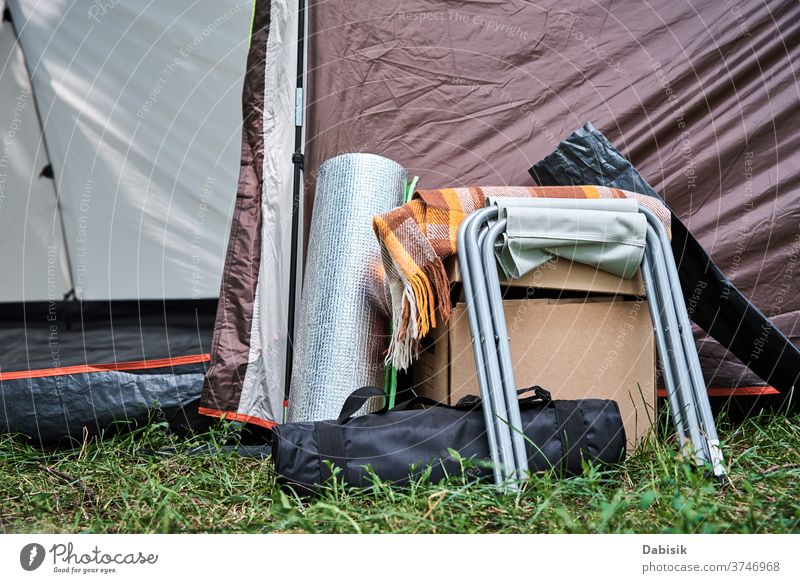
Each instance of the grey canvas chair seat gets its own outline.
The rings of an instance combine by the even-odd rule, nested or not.
[[[652,211],[638,205],[635,200],[597,199],[592,200],[496,198],[487,202],[488,207],[469,214],[459,229],[457,245],[478,377],[495,480],[498,485],[514,489],[529,475],[508,335],[502,303],[498,265],[506,277],[519,277],[556,255],[587,264],[623,277],[632,277],[641,265],[673,422],[685,453],[699,464],[708,464],[719,479],[725,475],[724,464],[691,330],[665,226]]]
[[[546,199],[492,198],[489,203],[498,207],[498,218],[507,222],[502,237],[503,246],[497,252],[499,264],[506,278],[517,279],[556,256],[589,265],[627,279],[632,278],[638,270],[644,254],[647,225],[646,218],[638,212],[638,205],[634,199],[604,199],[594,200],[572,199]]]

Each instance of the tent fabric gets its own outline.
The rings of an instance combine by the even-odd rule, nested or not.
[[[283,420],[287,326],[289,295],[293,171],[292,156],[294,149],[297,22],[297,0],[256,1],[243,97],[244,125],[239,181],[212,348],[212,362],[205,382],[201,406],[202,414],[253,422],[268,427]]]
[[[0,289],[0,302],[19,301],[24,298],[31,301],[61,300],[71,287],[69,270],[59,217],[53,180],[41,175],[50,162],[42,140],[42,133],[32,89],[23,54],[17,42],[16,30],[11,19],[3,18],[0,22],[0,263],[3,279]],[[0,0],[0,13],[7,14],[4,0]]]
[[[800,378],[800,352],[725,276],[682,222],[673,216],[672,250],[676,258],[684,298],[692,309],[691,316],[693,321],[747,365],[764,380],[788,395]],[[635,169],[595,127],[588,124],[562,141],[554,152],[531,168],[531,173],[538,184],[565,185],[588,180],[608,186],[636,191],[657,198],[661,198]],[[760,338],[759,352],[754,354],[752,338]]]
[[[326,159],[349,152],[367,152],[393,159],[421,178],[418,188],[469,187],[478,184],[531,185],[528,168],[553,150],[572,129],[591,119],[623,152],[692,232],[729,279],[795,344],[799,341],[800,294],[794,293],[800,237],[800,213],[795,186],[800,180],[800,138],[792,127],[798,104],[798,87],[793,75],[800,52],[800,6],[775,0],[744,6],[693,0],[655,5],[628,0],[586,3],[574,0],[432,3],[422,0],[398,3],[343,0],[334,3],[312,0],[308,8],[308,107],[305,113],[304,228],[309,229],[317,169]],[[252,280],[259,278],[266,257],[251,246],[258,237],[277,237],[278,230],[266,228],[260,182],[238,196],[262,205],[261,213],[233,233],[227,263],[235,266],[237,249],[247,270],[228,269],[224,287],[232,289],[216,325],[222,332],[213,358],[231,375],[210,374],[205,401],[246,419],[241,404],[244,378],[248,395],[277,403],[281,390],[249,372],[265,365],[262,338],[251,331],[280,325],[259,311]],[[714,341],[699,335],[704,374],[713,387],[757,386],[765,383]],[[266,87],[259,81],[244,92],[246,102],[268,106],[255,95]],[[265,185],[281,175],[265,163],[261,179]],[[275,281],[261,281],[257,293],[278,293]],[[255,141],[259,149],[272,147],[259,128]],[[758,357],[760,338],[751,338],[754,357]],[[255,67],[247,76],[258,80],[265,72]],[[248,122],[254,129],[265,117],[257,115]],[[257,3],[256,14],[266,11],[266,0]],[[271,425],[277,416],[273,412],[261,421]],[[288,6],[275,0],[272,11]],[[269,51],[256,62],[269,63]]]
[[[68,0],[6,0],[27,62],[44,129],[44,143],[37,139],[37,148],[48,147],[76,297],[86,300],[112,300],[215,297],[218,293],[236,177],[237,145],[240,139],[242,74],[251,10],[248,1],[79,3]],[[29,192],[41,199],[35,205],[16,229],[53,230],[52,195],[38,197],[39,192]],[[0,249],[13,243],[16,232],[0,231]],[[26,286],[25,295],[3,299],[16,302],[42,296]]]
[[[440,5],[418,0],[397,4],[345,0],[336,3],[312,2],[309,11],[309,99],[305,204],[309,209],[316,169],[325,159],[345,151],[367,151],[395,159],[420,178],[420,188],[483,184],[530,184],[528,168],[555,149],[561,139],[589,119],[619,148],[660,194],[735,285],[796,345],[800,340],[800,296],[797,292],[797,259],[800,248],[800,211],[796,187],[800,180],[800,137],[794,129],[799,96],[794,73],[800,53],[800,5],[775,1],[744,5],[690,1],[677,3],[547,1],[487,3],[457,2]],[[765,383],[711,338],[697,334],[706,379],[715,387],[754,386]],[[760,333],[750,340],[754,359],[764,352]]]

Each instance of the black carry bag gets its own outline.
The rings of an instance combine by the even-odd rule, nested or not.
[[[438,404],[424,409],[413,408],[428,399],[416,399],[391,410],[353,417],[369,398],[385,395],[378,387],[361,387],[348,396],[338,420],[292,423],[276,426],[273,430],[272,453],[280,484],[291,486],[303,493],[313,492],[330,478],[332,468],[338,480],[354,487],[369,487],[373,482],[367,467],[381,480],[403,485],[427,472],[431,482],[435,483],[448,476],[457,476],[466,470],[473,477],[492,477],[484,418],[478,398],[465,398],[455,408]],[[589,399],[572,401],[551,399],[550,394],[538,386],[519,393],[533,391],[536,396],[520,399],[523,429],[527,439],[529,465],[531,472],[554,469],[566,477],[581,473],[583,459],[602,465],[618,463],[625,459],[626,438],[617,402],[611,400]]]

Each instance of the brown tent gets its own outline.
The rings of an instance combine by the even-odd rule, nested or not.
[[[202,412],[269,425],[282,420],[288,307],[295,285],[290,285],[293,154],[296,122],[304,127],[304,192],[301,209],[306,229],[311,215],[316,171],[324,160],[344,152],[365,151],[392,158],[421,178],[420,187],[532,184],[528,168],[554,150],[562,139],[591,120],[627,157],[691,231],[726,276],[766,315],[763,336],[755,334],[743,362],[699,329],[695,330],[707,383],[714,392],[770,392],[748,366],[771,358],[782,367],[797,365],[797,350],[782,337],[798,345],[800,220],[800,140],[795,131],[800,92],[794,67],[800,58],[800,5],[782,2],[601,2],[557,1],[435,2],[412,0],[401,3],[348,0],[309,3],[306,34],[298,35],[297,1],[257,1],[244,98],[245,118],[242,170]],[[298,64],[297,36],[307,51],[305,113],[295,111]],[[763,350],[771,332],[792,358],[781,360]],[[780,378],[796,379],[800,370],[790,370]]]

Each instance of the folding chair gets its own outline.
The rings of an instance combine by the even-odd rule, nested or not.
[[[518,400],[494,249],[506,232],[507,220],[499,217],[498,203],[506,208],[557,208],[566,206],[568,211],[605,211],[613,206],[607,199],[565,202],[558,199],[492,199],[492,206],[471,213],[461,225],[458,235],[458,250],[479,385],[487,428],[487,436],[497,484],[516,489],[520,480],[526,479],[528,467],[524,436],[521,425]],[[724,478],[724,463],[686,311],[677,278],[677,271],[665,227],[654,213],[646,208],[636,205],[635,210],[644,215],[647,223],[644,252],[640,257],[661,366],[664,376],[672,418],[684,451],[699,463],[710,463],[717,479]]]

